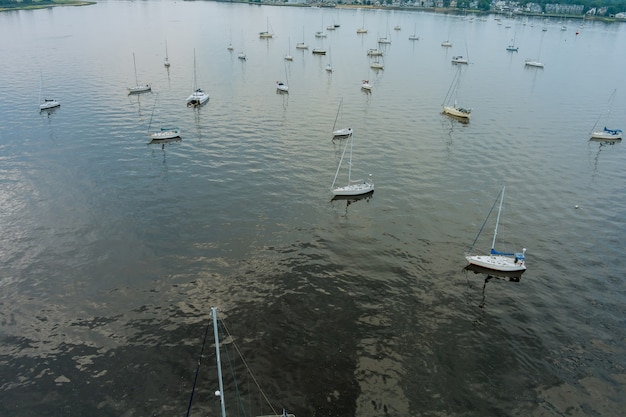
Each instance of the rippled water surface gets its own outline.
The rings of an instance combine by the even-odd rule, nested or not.
[[[626,354],[624,350],[626,213],[624,144],[588,141],[592,127],[610,107],[609,126],[626,128],[625,63],[626,25],[522,18],[504,20],[405,11],[254,6],[208,2],[103,2],[90,6],[1,13],[0,66],[0,362],[1,416],[122,416],[182,415],[186,413],[211,306],[217,306],[236,342],[279,413],[283,407],[299,416],[475,416],[479,415],[580,416],[620,415],[625,408]],[[464,257],[502,186],[508,186],[497,243],[504,249],[527,249],[527,270],[518,282],[465,270]],[[335,124],[355,128],[352,177],[373,175],[376,191],[367,199],[331,201],[329,189],[345,144],[329,138]],[[215,361],[208,336],[190,415],[217,415]],[[467,55],[471,63],[461,69],[458,103],[474,110],[467,125],[440,115],[441,105],[458,68],[449,62],[454,55]],[[172,123],[182,128],[182,141],[147,145],[147,132]],[[366,53],[386,32],[393,42],[383,48],[384,71],[371,71]],[[197,110],[184,106],[193,86],[194,52],[198,85],[210,93],[210,102]],[[152,93],[128,96],[125,88],[135,84],[134,52],[139,83],[152,83]],[[244,414],[233,402],[236,389],[228,376],[225,391],[229,415]],[[56,111],[38,113],[40,94],[63,103]],[[492,242],[493,218],[475,244],[486,251]],[[541,59],[545,69],[524,68],[525,58]],[[275,94],[276,80],[288,82],[289,95]],[[257,34],[269,26],[276,38],[261,41]],[[241,394],[252,390],[253,380],[239,380]],[[371,95],[360,90],[363,78],[373,83]],[[327,56],[312,56],[312,47],[325,47]],[[520,51],[511,54],[504,49],[514,40]],[[310,50],[295,50],[295,44],[304,40]],[[163,67],[166,44],[171,68]],[[407,40],[414,30],[421,40]],[[363,24],[369,33],[355,34]],[[439,45],[448,38],[453,48]]]

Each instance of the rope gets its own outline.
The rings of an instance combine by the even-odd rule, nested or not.
[[[208,334],[211,322],[209,321],[206,328],[203,341],[199,359],[198,360],[197,367],[195,373],[194,381],[191,392],[188,407],[186,416],[189,417],[196,386],[197,381],[200,367],[202,359],[206,341],[207,335]]]
[[[233,338],[232,344],[239,356],[242,362],[246,368],[249,374],[262,396],[269,406],[274,414],[278,415],[277,411],[274,408],[272,404],[267,396],[260,386],[256,378],[252,372],[246,361],[239,348]],[[230,332],[227,327],[223,319],[222,318],[221,322],[227,334],[231,336]]]
[[[234,383],[237,396],[238,399],[240,404],[242,414],[246,417],[245,406],[242,401],[241,398],[240,392],[235,373],[233,362],[229,354],[229,351],[226,347],[224,350],[226,354],[227,359],[231,373]],[[223,327],[224,326],[223,321],[221,323]]]

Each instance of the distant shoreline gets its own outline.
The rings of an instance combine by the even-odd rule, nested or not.
[[[30,10],[43,9],[62,6],[84,6],[96,4],[96,1],[69,0],[53,0],[49,2],[39,3],[31,3],[27,5],[20,3],[16,7],[12,7],[0,6],[0,12],[12,11],[21,10]]]
[[[244,0],[208,0],[220,3],[237,3],[262,6],[295,7],[309,7],[355,9],[355,8],[370,9],[380,9],[440,13],[445,14],[470,15],[487,15],[491,14],[502,15],[508,15],[504,13],[474,9],[469,10],[465,9],[451,8],[437,8],[394,6],[357,5],[345,4],[330,6],[323,6],[295,3],[252,2]],[[33,3],[26,5],[21,5],[14,7],[0,7],[0,12],[18,10],[27,10],[42,9],[61,6],[84,6],[96,4],[96,1],[76,0],[53,0],[41,4]],[[626,22],[626,20],[603,16],[572,15],[524,12],[526,13],[516,14],[511,16],[521,16],[584,20],[610,22]]]
[[[295,3],[252,2],[244,0],[209,0],[221,3],[238,3],[262,6],[291,7],[327,8],[348,9],[370,9],[393,10],[439,13],[444,14],[467,15],[485,16],[490,14],[508,16],[508,13],[492,11],[486,11],[475,9],[442,8],[430,7],[382,6],[366,5],[360,4],[356,5],[350,4],[339,4],[332,6],[323,6]],[[603,16],[571,15],[565,14],[539,13],[525,12],[511,15],[515,17],[523,16],[528,17],[537,17],[563,19],[570,19],[596,21],[611,22],[626,22],[626,20]]]

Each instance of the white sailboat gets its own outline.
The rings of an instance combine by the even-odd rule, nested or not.
[[[267,26],[266,31],[259,32],[259,37],[262,39],[269,39],[274,37],[272,36],[274,36],[272,32],[270,32],[269,18],[267,18]]]
[[[519,48],[515,45],[516,35],[515,35],[513,39],[511,44],[507,46],[506,50],[510,52],[518,52]]]
[[[466,50],[467,56],[465,57],[461,55],[455,56],[454,55],[451,61],[454,64],[468,64],[469,62],[469,55],[467,45],[466,43]]]
[[[472,109],[468,108],[464,108],[457,105],[457,96],[460,80],[461,71],[461,67],[459,67],[454,77],[450,87],[446,96],[443,103],[443,113],[458,118],[462,121],[467,122],[469,121]]]
[[[621,129],[610,129],[605,126],[602,130],[596,130],[597,126],[601,120],[606,124],[609,120],[612,107],[613,103],[616,93],[616,88],[612,93],[609,98],[609,105],[606,114],[600,116],[594,125],[592,129],[590,134],[592,139],[609,140],[622,140],[622,133],[623,133]]]
[[[368,30],[365,27],[364,21],[365,19],[365,15],[363,15],[363,23],[361,27],[356,30],[356,33],[359,34],[363,34],[367,33]]]
[[[325,69],[328,73],[332,73],[333,71],[333,69],[331,61],[331,48],[329,45],[329,49],[328,54],[329,59],[325,68]]]
[[[499,196],[500,202],[490,253],[489,255],[470,255],[477,240],[489,217],[488,215],[470,249],[465,257],[470,264],[494,270],[507,272],[522,271],[526,270],[525,259],[526,248],[523,248],[522,253],[512,253],[500,252],[495,250],[495,245],[501,213],[504,197],[505,188],[504,186]],[[497,198],[489,213],[490,215],[498,200]]]
[[[39,105],[39,109],[40,111],[53,109],[59,107],[60,107],[60,102],[55,99],[46,99],[45,97],[43,102],[41,102],[41,98],[43,89],[43,75],[41,75],[40,88],[39,98],[38,102],[40,103]]]
[[[305,36],[304,35],[305,31],[303,26],[303,41],[299,43],[296,45],[296,49],[308,49],[308,46],[304,41]]]
[[[202,89],[197,87],[197,74],[196,63],[195,48],[194,51],[194,60],[193,83],[193,91],[191,95],[187,97],[186,102],[188,107],[198,107],[206,103],[209,99],[209,95]]]
[[[544,64],[541,62],[537,60],[533,59],[529,59],[525,60],[525,66],[532,67],[540,68],[544,68]]]
[[[350,140],[346,141],[338,167],[331,188],[331,192],[336,196],[350,196],[366,194],[374,191],[374,185],[371,173],[368,179],[351,180],[353,146],[354,140],[354,136],[353,132],[350,136]],[[350,149],[348,167],[348,180],[346,185],[335,187],[336,183],[348,145],[350,145]]]
[[[370,80],[362,80],[361,89],[367,92],[371,92],[372,88],[372,86],[369,81]]]
[[[181,131],[180,128],[172,126],[166,126],[160,127],[160,129],[156,131],[151,131],[151,127],[154,116],[155,111],[157,107],[158,101],[158,93],[155,101],[148,128],[148,134],[152,141],[161,141],[173,139],[180,138]]]
[[[419,36],[416,35],[416,24],[415,22],[413,34],[409,36],[408,40],[419,40]]]
[[[370,68],[371,68],[375,70],[384,70],[384,66],[383,62],[380,61],[378,57],[372,62],[371,61]]]
[[[544,64],[539,60],[539,57],[541,53],[541,49],[543,40],[542,36],[541,41],[539,48],[538,57],[537,59],[526,59],[525,62],[525,67],[544,68]]]
[[[293,61],[293,57],[290,52],[290,39],[289,37],[288,44],[288,49],[287,53],[284,58],[287,61]]]
[[[288,93],[289,88],[288,85],[288,76],[286,66],[285,67],[285,78],[287,83],[283,83],[282,81],[276,81],[276,86],[278,94],[279,93]]]
[[[165,41],[165,53],[164,66],[166,67],[170,67],[170,64],[168,56],[167,41]]]
[[[149,84],[143,84],[141,85],[138,83],[136,67],[135,54],[133,51],[134,74],[135,73],[136,86],[132,87],[128,87],[128,90],[129,94],[134,94],[146,92],[151,91],[151,85]]]
[[[272,414],[261,417],[295,417],[295,415],[288,412],[283,408],[280,414],[269,401],[268,397],[258,384],[257,379],[250,369],[246,360],[242,355],[241,351],[234,341],[234,337],[228,331],[223,320],[220,320],[221,326],[218,325],[217,307],[212,307],[211,310],[215,348],[216,358],[216,364],[218,380],[218,390],[215,391],[215,396],[220,398],[220,412],[221,417],[226,417],[226,408],[224,386],[221,364],[220,328],[224,331],[226,336],[230,339],[235,351],[239,356],[239,362],[243,364],[250,377],[255,383],[256,387],[260,390],[260,397],[264,398],[267,404],[272,409]],[[189,403],[187,415],[190,415],[193,398],[193,393],[195,390],[195,383]],[[242,391],[237,385],[236,379],[233,381],[238,396]],[[202,353],[199,361],[198,359],[198,370],[201,363]],[[227,360],[231,361],[230,357],[226,355]],[[232,370],[232,362],[231,364],[231,372]],[[239,401],[242,402],[240,397]]]

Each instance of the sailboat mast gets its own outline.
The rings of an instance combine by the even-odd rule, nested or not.
[[[342,155],[339,162],[335,177],[331,186],[331,189],[333,189],[337,179],[340,168],[348,145],[348,142],[346,142]]]
[[[219,392],[221,407],[221,413],[222,417],[226,417],[224,397],[223,386],[221,365],[220,356],[219,340],[217,322],[217,310],[216,306],[211,308],[212,312],[213,322],[215,343],[216,349],[216,357],[218,374],[219,382]]]
[[[197,89],[196,68],[196,62],[195,47],[194,49],[194,69],[193,78],[194,78],[193,82],[194,84],[193,89],[194,93]]]
[[[350,152],[348,170],[348,185],[350,184],[351,178],[352,157],[353,143],[354,139],[354,135],[351,135],[350,140]]]
[[[136,69],[136,66],[135,53],[133,52],[134,71],[136,81],[136,85],[138,85],[138,81]]]
[[[498,214],[497,217],[496,222],[493,239],[491,248],[493,249],[495,248],[495,244],[497,233],[500,217],[504,197],[505,187],[503,187],[501,195],[501,197]]]

